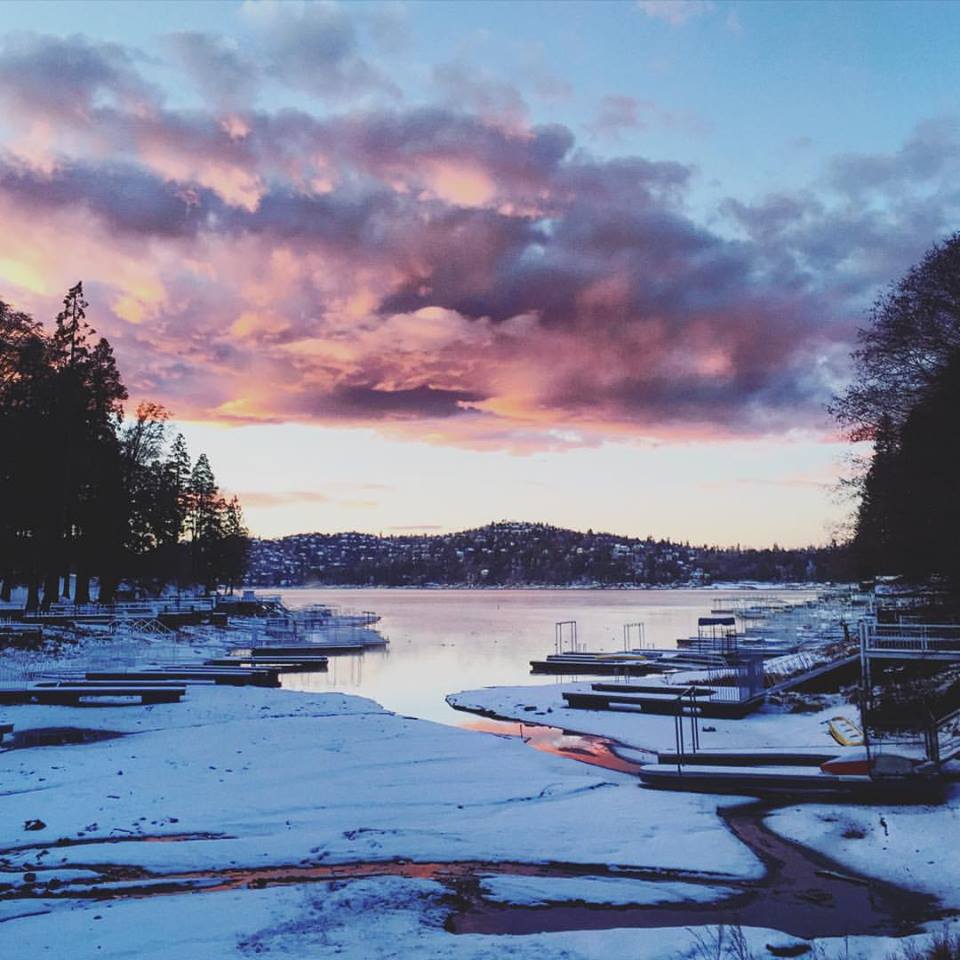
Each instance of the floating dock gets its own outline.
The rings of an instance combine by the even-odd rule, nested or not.
[[[632,676],[639,677],[654,673],[661,672],[659,667],[650,662],[641,660],[629,661],[593,658],[552,656],[544,660],[529,661],[532,674],[550,674],[570,676],[589,675],[614,676]]]
[[[218,667],[199,665],[192,667],[171,667],[141,670],[89,671],[85,675],[88,680],[126,680],[130,681],[171,680],[180,680],[190,683],[204,682],[222,685],[272,687],[280,687],[279,670],[275,668]]]
[[[82,700],[108,700],[138,698],[142,704],[170,703],[177,702],[186,694],[186,688],[182,685],[157,685],[133,683],[105,684],[89,681],[51,681],[45,682],[0,688],[0,702],[10,704],[80,705]]]
[[[847,797],[882,802],[897,800],[920,802],[939,799],[944,791],[944,779],[934,776],[915,776],[872,778],[867,775],[831,775],[809,767],[787,766],[759,770],[754,766],[737,767],[721,766],[697,766],[693,769],[673,764],[652,764],[642,766],[637,774],[644,785],[654,788],[723,794],[811,796]]]
[[[328,668],[328,660],[327,656],[301,657],[236,657],[232,656],[223,658],[215,658],[204,661],[205,666],[224,668],[239,666],[246,668],[263,668],[276,670],[283,673],[325,672]]]
[[[669,765],[675,769],[677,764],[681,762],[684,766],[745,767],[816,767],[835,758],[836,753],[767,750],[759,751],[702,751],[680,754],[674,751],[657,752],[659,765]]]
[[[631,711],[640,713],[673,716],[694,716],[704,718],[739,719],[756,710],[765,700],[762,695],[742,700],[727,700],[711,699],[716,690],[711,695],[700,697],[691,697],[683,692],[682,687],[672,691],[670,687],[662,687],[659,692],[639,694],[598,691],[568,691],[561,693],[570,708],[579,709]]]
[[[318,656],[361,654],[370,649],[381,649],[387,645],[386,639],[375,642],[352,641],[341,643],[315,643],[300,645],[288,645],[245,647],[234,647],[227,652],[230,658],[260,658],[272,660],[279,658],[308,658]]]

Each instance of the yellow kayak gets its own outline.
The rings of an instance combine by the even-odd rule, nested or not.
[[[828,721],[829,734],[842,746],[863,746],[864,742],[863,732],[857,724],[843,716],[836,716]]]

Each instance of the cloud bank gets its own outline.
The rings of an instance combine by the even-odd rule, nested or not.
[[[98,328],[114,342],[133,395],[160,399],[183,418],[231,422],[357,423],[438,442],[529,450],[600,441],[610,436],[719,437],[824,428],[823,403],[843,379],[854,324],[879,283],[894,277],[950,226],[960,202],[954,186],[960,167],[960,133],[951,120],[923,123],[894,156],[840,156],[808,191],[726,201],[708,226],[691,215],[687,200],[696,171],[680,163],[594,154],[565,125],[537,126],[516,92],[458,63],[434,71],[441,101],[413,105],[362,51],[352,19],[335,6],[270,6],[250,12],[262,18],[256,46],[242,50],[227,37],[185,32],[166,37],[162,65],[190,84],[192,107],[156,82],[156,56],[81,37],[10,36],[0,49],[0,270],[2,298],[47,316],[61,291],[81,277],[87,284]],[[642,123],[638,102],[610,95],[597,121],[606,132]],[[658,4],[644,4],[649,16],[666,16]]]

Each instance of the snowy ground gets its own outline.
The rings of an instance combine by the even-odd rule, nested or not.
[[[511,936],[448,933],[443,924],[451,909],[451,885],[427,878],[384,876],[303,883],[304,872],[315,866],[396,860],[608,864],[666,872],[663,878],[512,876],[492,870],[482,877],[481,892],[493,903],[587,902],[612,904],[693,901],[724,897],[732,884],[761,877],[762,865],[717,817],[718,797],[642,790],[634,778],[532,750],[518,741],[395,716],[370,701],[339,694],[308,694],[279,690],[192,687],[182,704],[83,708],[26,706],[0,708],[19,730],[66,727],[111,731],[125,736],[80,745],[28,747],[0,751],[0,881],[19,895],[6,900],[0,887],[0,955],[6,960],[29,960],[47,955],[73,958],[212,958],[267,954],[280,957],[557,958],[676,958],[696,956],[694,934],[684,929],[591,931]],[[295,876],[287,885],[99,901],[62,896],[91,882],[116,889],[191,873],[198,888],[219,883],[224,871],[287,867]],[[640,719],[566,711],[585,721],[576,728],[621,737],[639,747],[671,745],[652,729],[625,736]],[[555,687],[469,694],[466,698],[513,701],[515,715],[565,726],[557,710],[540,718],[523,709]],[[883,957],[887,942],[822,943],[827,957]],[[766,943],[787,944],[792,938],[773,931],[746,931],[758,956],[767,956]],[[776,827],[797,834],[819,821],[787,812]],[[819,739],[818,717],[796,717],[796,738]],[[775,718],[757,718],[757,739],[770,738]],[[669,718],[652,718],[673,734]],[[25,884],[37,895],[23,898]]]
[[[10,925],[16,930],[5,957],[96,957],[105,960],[163,960],[173,957],[195,960],[233,960],[245,957],[317,958],[338,957],[382,960],[493,960],[608,960],[612,957],[664,960],[723,958],[732,954],[700,952],[696,937],[712,943],[717,931],[676,929],[583,931],[514,937],[467,934],[454,937],[443,930],[445,888],[434,882],[388,878],[335,885],[221,893],[214,910],[206,897],[188,896],[168,897],[160,908],[155,901],[125,901],[60,914],[54,924],[49,917],[26,918]],[[819,960],[883,960],[891,943],[872,938],[818,941],[809,957]],[[781,947],[798,943],[775,930],[745,929],[751,957],[771,957],[768,945]],[[0,925],[2,936],[14,934]]]
[[[943,806],[860,806],[849,804],[807,804],[785,808],[768,817],[766,823],[783,836],[838,860],[857,871],[939,896],[948,907],[960,910],[960,859],[950,838],[960,837],[960,785],[954,784]],[[674,718],[628,712],[569,709],[562,698],[562,690],[590,689],[589,681],[562,685],[496,688],[460,692],[447,698],[453,705],[513,719],[559,727],[566,730],[603,736],[627,745],[620,755],[641,762],[651,762],[650,751],[671,750],[675,747]],[[701,750],[769,749],[844,753],[827,733],[826,720],[840,714],[856,719],[856,709],[834,698],[826,706],[812,713],[792,713],[770,706],[742,720],[706,720],[701,722]]]
[[[960,839],[960,784],[954,784],[948,802],[941,806],[860,806],[816,805],[784,809],[767,818],[767,824],[780,834],[826,854],[863,873],[936,895],[951,908],[960,909],[960,859],[955,842]]]
[[[456,693],[446,698],[453,706],[535,724],[539,723],[564,729],[607,737],[640,751],[640,759],[650,761],[650,752],[675,750],[674,721],[672,717],[621,711],[570,709],[562,697],[562,692],[577,690],[590,691],[591,681],[539,686],[495,687]],[[828,752],[841,749],[829,735],[826,723],[833,716],[844,715],[856,720],[858,709],[835,698],[816,711],[799,713],[785,712],[775,708],[765,708],[743,720],[708,719],[700,722],[700,749],[707,750],[771,748],[780,750]],[[644,678],[643,683],[657,683],[656,678]],[[628,750],[624,756],[634,756]]]

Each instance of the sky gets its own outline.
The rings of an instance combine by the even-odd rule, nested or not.
[[[65,289],[82,279],[93,326],[113,344],[134,407],[145,398],[167,405],[194,452],[207,451],[222,486],[240,496],[250,528],[257,535],[350,529],[385,533],[454,530],[506,518],[710,543],[755,545],[824,543],[841,531],[849,508],[836,491],[850,451],[826,410],[848,379],[856,332],[878,294],[958,225],[960,206],[960,3],[788,3],[645,0],[617,3],[183,3],[8,2],[0,13],[0,298],[44,321],[54,317]]]

